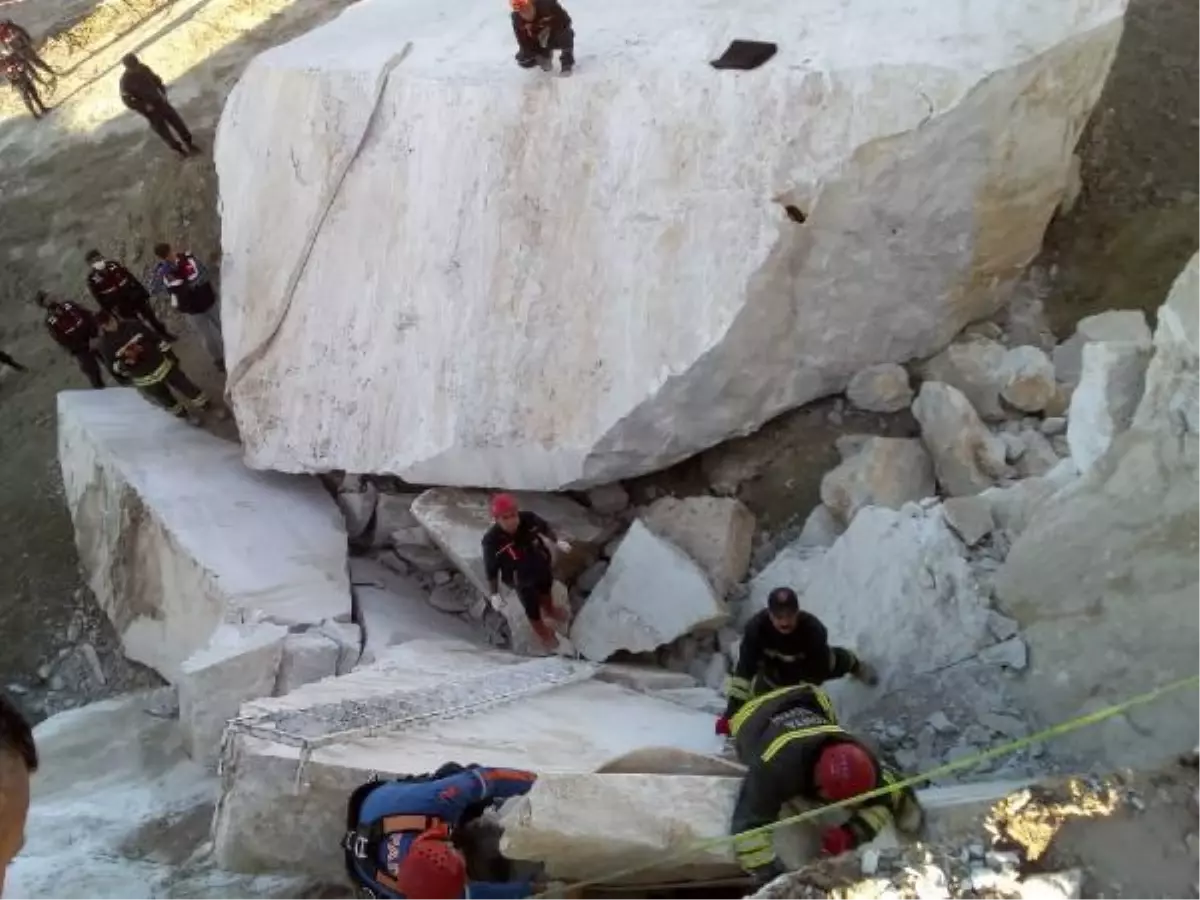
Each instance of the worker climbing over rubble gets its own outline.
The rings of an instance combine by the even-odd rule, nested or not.
[[[801,609],[795,591],[787,587],[777,587],[768,594],[767,607],[753,616],[746,625],[740,646],[737,664],[726,684],[728,704],[724,714],[717,719],[716,732],[723,735],[729,735],[730,720],[744,703],[753,697],[781,687],[803,684],[818,685],[826,681],[849,675],[868,685],[875,685],[878,679],[874,669],[848,649],[829,646],[827,630],[817,617]]]
[[[125,70],[121,77],[119,87],[121,100],[126,107],[146,118],[152,130],[183,159],[199,152],[192,135],[182,118],[169,101],[165,84],[160,77],[133,54],[127,54],[122,60]]]
[[[558,646],[558,639],[553,629],[543,620],[543,615],[562,623],[566,617],[554,607],[552,596],[553,570],[552,542],[563,554],[571,551],[570,543],[560,539],[546,521],[533,512],[520,510],[517,501],[511,494],[501,493],[492,498],[491,511],[494,522],[481,541],[487,579],[493,607],[500,609],[499,584],[500,580],[515,590],[535,634],[551,650]]]
[[[173,308],[188,317],[206,350],[219,371],[225,372],[223,339],[221,329],[220,306],[206,270],[189,251],[174,252],[168,243],[158,243],[153,250],[158,261],[155,267],[155,278],[169,294]]]
[[[71,301],[53,301],[45,291],[37,291],[34,301],[45,313],[44,323],[52,339],[72,356],[93,388],[102,390],[106,385],[101,375],[101,362],[93,343],[100,337],[94,314],[86,308]]]
[[[561,76],[570,76],[574,66],[574,34],[571,17],[557,0],[511,0],[513,29],[518,45],[516,61],[523,69],[539,66],[545,71],[551,71],[553,64],[553,50],[560,50]]]
[[[177,360],[169,351],[169,345],[152,334],[140,323],[120,319],[108,312],[102,312],[96,317],[100,328],[99,353],[116,375],[126,378],[148,399],[179,418],[197,424],[188,413],[187,406],[197,411],[207,409],[212,405],[207,395],[186,376]],[[215,409],[218,418],[227,418],[227,413],[218,405]]]
[[[449,763],[430,775],[366,783],[354,791],[348,805],[347,830],[343,845],[348,875],[371,896],[390,898],[524,898],[539,890],[531,879],[502,882],[469,882],[466,859],[454,843],[459,830],[497,801],[526,794],[537,780],[534,772]]]
[[[832,704],[822,688],[804,684],[781,688],[747,701],[732,718],[731,727],[739,760],[748,767],[733,813],[731,830],[735,836],[776,822],[784,804],[795,799],[821,804],[842,801],[904,780],[880,761],[866,747],[838,725]],[[924,815],[912,789],[902,788],[850,806],[846,823],[825,829],[821,837],[822,854],[837,856],[873,839],[889,822],[908,835],[920,830]],[[772,832],[734,837],[734,848],[740,865],[762,885],[784,872],[775,854]]]
[[[50,111],[41,98],[31,75],[29,66],[23,59],[13,53],[0,56],[0,72],[8,83],[17,91],[30,114],[36,119],[40,119]]]
[[[48,74],[53,78],[58,74],[39,54],[30,34],[26,29],[9,19],[0,20],[0,52],[17,57],[24,63],[29,74],[43,84],[49,83],[47,79],[40,74],[39,70]]]
[[[96,248],[87,252],[85,258],[90,268],[87,278],[88,289],[102,311],[111,313],[123,319],[142,322],[164,340],[172,342],[178,340],[157,317],[151,305],[149,290],[121,263],[105,258]]]

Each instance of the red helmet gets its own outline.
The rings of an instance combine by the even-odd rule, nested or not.
[[[401,893],[408,897],[432,900],[454,900],[463,896],[467,880],[465,860],[447,841],[422,835],[413,841],[396,874],[396,881]]]
[[[815,773],[816,786],[822,798],[834,802],[844,800],[875,789],[877,781],[876,765],[869,753],[857,744],[843,742],[827,746],[820,754],[816,762]]]
[[[532,0],[510,0],[511,8],[515,11],[519,11],[526,8],[532,4]]]
[[[505,493],[501,493],[494,496],[491,501],[491,513],[494,518],[500,518],[517,514],[519,510],[518,504],[515,498],[511,494]]]

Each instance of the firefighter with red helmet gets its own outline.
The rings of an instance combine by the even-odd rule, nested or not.
[[[742,834],[775,822],[784,804],[796,798],[819,804],[842,801],[899,782],[903,779],[838,724],[831,701],[818,686],[803,684],[778,689],[747,701],[733,717],[729,725],[739,758],[748,768],[736,804],[731,825],[738,862],[762,885],[783,872],[775,853],[772,833]],[[837,856],[873,839],[890,822],[904,833],[915,833],[921,826],[924,814],[911,788],[900,788],[847,807],[851,815],[844,824],[824,830],[821,840],[822,853]]]
[[[510,0],[512,28],[518,45],[516,60],[521,68],[531,68],[538,66],[549,72],[553,66],[553,51],[560,51],[561,76],[569,76],[574,69],[574,34],[571,17],[557,0]]]
[[[88,308],[69,300],[55,301],[44,291],[37,291],[34,302],[45,311],[44,324],[52,339],[72,356],[93,388],[102,390],[105,386],[101,373],[102,363],[95,346],[99,333],[95,316]]]

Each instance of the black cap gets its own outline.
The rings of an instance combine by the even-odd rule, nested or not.
[[[768,594],[767,607],[768,611],[773,614],[799,613],[799,602],[796,592],[788,587],[777,587]]]

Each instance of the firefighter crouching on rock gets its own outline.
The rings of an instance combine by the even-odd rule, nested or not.
[[[545,71],[551,71],[553,64],[553,50],[560,50],[561,75],[565,77],[570,75],[574,67],[574,34],[571,17],[557,0],[511,0],[513,32],[518,44],[516,60],[521,68],[539,66]]]
[[[747,700],[776,688],[801,684],[817,684],[848,675],[868,685],[876,685],[878,678],[873,668],[846,648],[829,646],[827,630],[818,618],[801,609],[795,591],[787,587],[776,587],[768,596],[767,608],[754,615],[747,624],[742,638],[736,668],[725,684],[728,703],[725,713],[717,720],[716,733],[728,736],[730,719]]]
[[[197,410],[209,409],[210,399],[183,372],[177,359],[170,353],[169,344],[150,334],[150,330],[140,323],[119,319],[110,312],[102,312],[96,317],[100,326],[99,353],[115,374],[129,380],[146,398],[180,418],[192,421],[185,407],[172,391],[178,393],[187,405]],[[218,418],[224,418],[228,415],[222,408],[216,407]]]
[[[800,799],[820,804],[841,801],[904,780],[838,725],[831,701],[818,686],[800,685],[775,690],[746,702],[730,722],[739,760],[748,767],[733,814],[731,831],[735,835],[776,822],[785,802]],[[899,831],[912,835],[922,827],[923,813],[913,790],[904,788],[849,806],[850,818],[842,825],[826,829],[821,836],[822,854],[839,855],[873,839],[886,825],[894,821]],[[740,865],[762,885],[784,872],[775,854],[772,832],[736,837],[733,844]]]
[[[497,801],[528,793],[537,777],[528,771],[448,763],[432,775],[412,776],[396,780],[368,782],[354,792],[348,805],[346,837],[343,842],[348,876],[370,896],[389,898],[426,898],[432,900],[463,898],[527,898],[542,888],[529,880],[498,882],[468,881],[466,860],[453,843],[457,830]]]

